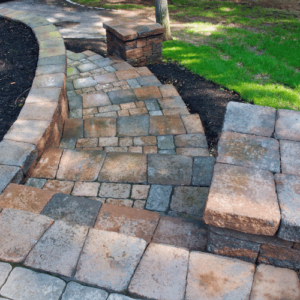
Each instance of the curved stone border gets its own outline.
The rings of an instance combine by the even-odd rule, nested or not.
[[[24,106],[21,111],[17,119],[4,137],[0,145],[0,194],[10,182],[20,183],[26,175],[30,173],[45,149],[52,146],[58,146],[64,122],[67,117],[68,111],[68,105],[66,91],[66,51],[63,39],[57,28],[45,19],[36,15],[3,7],[0,11],[0,16],[24,23],[31,28],[35,35],[39,44],[39,56],[38,65],[31,89]]]

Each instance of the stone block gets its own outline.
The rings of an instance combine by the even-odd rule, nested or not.
[[[94,60],[93,62],[100,68],[106,67],[114,63],[110,58],[103,58],[99,60]]]
[[[101,182],[112,182],[135,183],[146,183],[147,179],[147,156],[143,154],[135,153],[108,153],[105,160],[104,165],[100,173],[98,180]]]
[[[138,77],[137,80],[141,86],[161,86],[161,85],[160,81],[155,77],[157,76],[151,75],[150,76]],[[153,98],[155,98],[154,96]]]
[[[209,153],[207,148],[177,148],[176,150],[176,154],[181,155],[193,157],[202,156],[209,156]]]
[[[150,189],[150,190],[146,205],[146,209],[157,211],[165,212],[168,208],[169,207],[170,199],[172,191],[172,186],[160,185],[152,185]]]
[[[153,154],[158,152],[157,147],[155,146],[144,146],[143,151],[144,154]]]
[[[165,149],[163,150],[173,149],[175,148],[174,139],[175,138],[171,135],[167,135],[165,136],[157,136],[158,145],[158,149]]]
[[[128,68],[130,69],[116,71],[116,73],[115,73],[119,80],[126,80],[136,78],[141,76],[132,68]]]
[[[93,63],[85,63],[83,64],[82,64],[77,67],[78,69],[81,73],[88,72],[96,69],[99,68],[98,65],[97,65]]]
[[[131,198],[134,199],[139,199],[139,200],[143,199],[147,199],[150,186],[148,185],[133,185],[132,188]]]
[[[100,117],[96,118],[91,118],[84,120],[84,136],[89,138],[90,137],[112,137],[116,136],[116,119],[114,118]]]
[[[173,97],[164,98],[160,99],[159,102],[162,109],[164,109],[164,111],[170,110],[175,111],[179,109],[181,109],[186,112],[186,106],[184,102],[180,96],[171,96]]]
[[[194,157],[193,166],[193,168],[192,185],[197,186],[204,186],[208,187],[210,186],[212,177],[215,160],[215,158],[210,156],[206,156],[204,157]]]
[[[103,56],[102,56],[98,54],[94,54],[94,55],[89,56],[87,59],[91,61],[95,61],[95,60],[99,61],[99,60],[103,59]]]
[[[151,243],[166,244],[177,247],[184,248],[188,249],[189,251],[193,250],[198,251],[205,251],[207,243],[207,230],[203,227],[203,223],[195,220],[182,218],[175,218],[167,216],[161,218]]]
[[[46,48],[44,49],[40,48],[39,53],[39,59],[55,57],[62,55],[65,55],[65,47],[56,47],[52,48]]]
[[[114,68],[119,71],[121,70],[125,70],[132,69],[134,68],[128,63],[124,61],[125,62],[120,62],[113,65]]]
[[[141,239],[127,236],[113,232],[91,229],[86,242],[79,261],[75,278],[80,281],[88,284],[92,284],[110,290],[121,292],[126,290],[133,274],[144,252],[147,243]]]
[[[130,195],[131,185],[127,184],[106,183],[102,183],[101,186],[101,190],[100,188],[99,195],[100,197],[111,198],[125,198],[123,199],[129,198]]]
[[[151,116],[150,119],[150,132],[149,130],[150,135],[172,135],[185,134],[186,132],[182,122],[179,116],[175,115],[170,115],[172,116]]]
[[[179,96],[179,94],[176,89],[173,85],[163,85],[159,87],[161,93],[163,98],[165,98],[175,96]]]
[[[148,114],[148,110],[144,107],[139,108],[129,109],[129,112],[131,116],[140,115],[144,115]]]
[[[105,137],[107,138],[103,137],[105,138],[99,138],[99,146],[101,147],[105,147],[110,146],[110,147],[114,146],[118,146],[118,137]]]
[[[184,299],[189,253],[187,250],[165,245],[154,244],[150,244],[145,253],[134,275],[129,287],[129,293],[138,297],[150,299],[180,300]]]
[[[148,184],[159,184],[182,185],[190,185],[192,176],[192,158],[178,155],[174,155],[150,154],[148,157]]]
[[[8,208],[3,210],[0,216],[0,259],[3,261],[7,261],[17,263],[23,262],[23,261],[40,238],[53,222],[50,218],[29,212]]]
[[[272,173],[263,170],[247,168],[222,164],[216,164],[214,168],[214,174],[204,214],[204,219],[205,223],[213,226],[231,229],[252,234],[271,236],[275,234],[279,226],[280,220],[280,212],[275,187],[274,179]]]
[[[186,292],[186,300],[207,299],[213,300],[222,299],[226,300],[233,299],[249,299],[252,285],[255,268],[255,265],[235,259],[199,252],[191,252],[189,262],[189,267]]]
[[[207,148],[207,143],[205,135],[200,133],[195,133],[197,134],[184,134],[175,136],[175,143],[176,147],[183,147],[202,148]]]
[[[148,99],[150,100],[145,100],[145,104],[148,110],[151,111],[155,111],[160,110],[160,107],[156,99]]]
[[[161,94],[157,86],[144,86],[146,87],[136,88],[135,87],[134,92],[138,100],[144,100],[161,98]]]
[[[66,55],[60,55],[52,57],[39,58],[38,62],[38,66],[48,65],[59,64],[65,64],[66,60]],[[60,33],[57,31],[55,32],[51,32],[42,34],[37,36],[39,40],[43,40],[51,38],[57,38],[61,37]]]
[[[60,148],[66,149],[74,149],[76,145],[77,139],[82,138],[83,138],[83,120],[81,119],[67,119],[65,121],[62,138],[60,142]]]
[[[8,276],[12,269],[12,266],[10,264],[6,263],[4,263],[0,262],[0,289],[5,282]]]
[[[121,117],[117,119],[117,136],[123,137],[126,136],[145,136],[149,134],[149,116],[131,116],[129,117]]]
[[[100,183],[94,182],[82,182],[76,181],[75,184],[74,188],[72,192],[72,195],[77,196],[90,197],[94,197],[98,196],[99,186],[100,188]]]
[[[64,84],[65,78],[65,74],[61,73],[58,73],[56,74],[43,75],[41,76],[35,77],[35,79],[33,81],[32,87],[35,88],[46,88],[55,87],[62,88]]]
[[[83,78],[75,79],[73,82],[75,90],[76,89],[80,89],[89,87],[93,87],[97,85],[99,83],[91,77],[85,77],[87,78]]]
[[[118,206],[119,205],[104,204],[101,209],[94,227],[96,229],[115,232],[129,236],[140,238],[145,240],[147,244],[150,243],[159,220],[160,216],[158,213],[146,211],[147,210],[126,207]]]
[[[99,84],[106,84],[118,81],[118,79],[115,74],[112,73],[108,74],[98,75],[94,77],[95,79],[98,83]]]
[[[284,140],[280,140],[280,147],[281,161],[282,173],[300,176],[300,142],[288,141]]]
[[[79,75],[80,74],[79,70],[75,67],[70,67],[68,68],[67,69],[67,75],[68,77],[76,75]]]
[[[74,182],[70,181],[49,180],[48,180],[44,186],[43,189],[48,191],[52,191],[58,193],[70,194],[73,188],[74,184]]]
[[[106,93],[100,92],[98,92],[94,94],[87,94],[83,95],[83,108],[95,107],[111,105],[111,103]]]
[[[87,57],[85,54],[81,53],[70,53],[72,54],[68,54],[68,58],[76,61],[79,61],[83,59],[86,59]]]
[[[275,125],[276,109],[270,107],[266,107],[243,103],[229,102],[227,105],[224,123],[223,128],[224,131],[230,131],[261,136],[269,137],[273,134]]]
[[[99,141],[99,139],[97,138],[84,138],[82,139],[78,139],[76,144],[76,148],[94,148],[98,147]]]
[[[256,136],[245,134],[230,132],[223,131],[220,139],[218,145],[218,156],[216,160],[219,163],[223,163],[241,166],[251,168],[261,169],[269,171],[274,173],[276,172],[280,172],[280,165],[279,142],[273,138],[269,138]]]
[[[65,71],[65,65],[61,64],[57,65],[52,65],[44,66],[40,66],[36,69],[36,73],[35,76],[39,76],[43,75],[59,73],[64,73]],[[61,40],[60,38],[59,40]]]
[[[133,298],[129,297],[119,294],[110,294],[110,295],[107,300],[134,300]]]
[[[136,67],[135,69],[140,75],[141,76],[147,76],[152,75],[152,72],[146,67]]]
[[[41,189],[43,188],[47,181],[47,179],[35,178],[30,178],[26,181],[25,185],[32,187],[35,187]]]
[[[296,141],[300,142],[300,135],[299,131],[300,121],[300,112],[298,111],[279,109],[277,113],[277,117],[275,129],[275,135],[274,133],[275,138],[279,139]]]
[[[134,145],[139,146],[147,146],[156,145],[157,143],[157,137],[155,136],[146,136],[142,137],[135,137],[134,140]]]
[[[2,193],[9,183],[13,182],[14,183],[19,183],[22,181],[23,177],[23,173],[21,169],[22,168],[11,166],[0,165],[0,193]]]
[[[127,207],[131,208],[133,205],[133,201],[131,200],[125,199],[121,199],[107,198],[106,201],[107,204],[122,206],[123,207]]]
[[[198,114],[195,114],[191,115],[182,115],[181,118],[187,133],[205,133],[203,128],[202,123]]]
[[[137,100],[137,99],[134,93],[131,89],[127,90],[123,90],[113,91],[108,92],[109,99],[110,99],[113,104],[118,104],[136,102]]]
[[[250,300],[258,300],[281,299],[286,299],[295,300],[300,299],[300,291],[299,280],[296,272],[292,270],[284,269],[266,265],[262,264],[257,267],[254,278],[253,283]]]
[[[59,88],[33,88],[35,89],[31,89],[26,99],[26,103],[28,104],[32,103],[45,102],[58,102],[60,97],[61,89]],[[45,66],[46,68],[49,66]]]
[[[78,197],[62,194],[58,193],[60,194],[56,194],[46,206],[40,214],[45,215],[55,220],[61,220],[71,225],[75,225],[88,226],[93,227],[99,211],[101,206],[101,202],[82,197]]]

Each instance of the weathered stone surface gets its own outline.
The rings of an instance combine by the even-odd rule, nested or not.
[[[82,138],[83,138],[83,120],[81,119],[67,119],[65,122],[64,127],[63,134],[62,138],[60,142],[60,148],[67,149],[74,149],[76,144],[77,139]]]
[[[298,111],[279,109],[277,113],[278,115],[277,117],[274,136],[279,139],[296,141],[300,142],[300,134],[299,130],[300,126],[300,112]]]
[[[68,68],[67,69],[67,75],[68,77],[80,74],[80,73],[76,67],[70,67]]]
[[[191,185],[192,169],[192,158],[178,155],[171,155],[153,154],[149,154],[148,157],[148,184],[159,184],[182,185]]]
[[[108,204],[104,204],[101,209],[96,222],[94,228],[97,229],[116,232],[129,236],[137,237],[145,240],[148,244],[151,240],[160,218],[159,214],[154,212],[150,212],[142,209],[131,208]]]
[[[35,88],[44,88],[55,87],[62,88],[65,80],[65,74],[61,73],[59,73],[55,74],[44,75],[36,77],[35,78],[33,81],[32,87]]]
[[[53,220],[47,217],[32,213],[24,211],[8,208],[3,210],[0,216],[0,259],[3,261],[8,261],[18,263],[23,261],[36,243],[48,228],[53,222]]]
[[[132,188],[131,198],[134,199],[147,199],[150,186],[148,185],[133,185]]]
[[[84,133],[85,137],[112,137],[116,135],[116,119],[114,118],[100,117],[96,118],[91,118],[84,120]]]
[[[19,167],[0,165],[0,193],[2,193],[9,183],[13,182],[14,183],[19,183],[22,181],[23,177],[23,173],[20,167]]]
[[[175,147],[174,143],[174,139],[172,135],[168,135],[164,136],[157,136],[158,145],[158,149],[163,149],[167,150],[170,149],[174,149]]]
[[[73,60],[78,61],[84,59],[88,58],[87,57],[85,54],[81,53],[69,53],[68,56],[68,58]]]
[[[275,187],[274,179],[272,173],[263,170],[247,168],[222,164],[216,164],[214,168],[214,173],[209,195],[206,205],[204,215],[204,220],[206,224],[212,225],[218,227],[223,227],[243,232],[261,235],[267,235],[271,236],[275,234],[279,226],[280,220],[280,212]]]
[[[280,140],[281,165],[282,169],[282,173],[287,174],[296,175],[300,176],[300,142],[288,141],[284,140]]]
[[[59,88],[54,88],[50,87],[52,88],[37,88],[31,89],[26,99],[26,103],[30,103],[47,102],[58,102],[61,91],[61,89]],[[46,68],[49,66],[45,66]]]
[[[134,202],[133,207],[139,209],[144,209],[145,205],[146,205],[146,201],[142,200],[137,200],[135,201]]]
[[[224,163],[246,167],[266,170],[272,172],[280,172],[280,166],[279,143],[276,139],[243,134],[239,133],[229,132],[223,131],[220,139],[218,145],[218,155],[216,161],[220,163]]]
[[[227,105],[225,119],[223,126],[223,131],[232,131],[241,133],[250,134],[261,136],[269,137],[273,134],[275,125],[276,109],[270,107],[266,107],[248,104],[244,103],[230,102]]]
[[[195,133],[197,134],[189,134],[179,135],[175,136],[175,143],[176,147],[186,147],[203,148],[207,148],[207,143],[205,135],[200,133]]]
[[[210,230],[207,247],[207,251],[215,254],[225,256],[237,258],[248,262],[255,263],[257,259],[260,248],[260,244],[255,243],[248,241],[244,241],[231,237],[216,234]]]
[[[182,122],[179,116],[173,115],[169,116],[150,116],[150,135],[164,135],[185,134],[186,132]]]
[[[110,295],[107,300],[134,300],[133,298],[129,297],[119,294],[110,294]]]
[[[78,181],[95,181],[97,178],[103,164],[105,156],[105,152],[96,150],[64,150],[59,167],[57,174],[57,179],[65,180]]]
[[[76,144],[76,148],[96,148],[98,146],[99,140],[98,138],[85,138],[81,139],[78,139]]]
[[[26,181],[25,185],[32,187],[35,187],[41,189],[43,188],[47,181],[47,179],[35,178],[30,178]]]
[[[172,186],[162,185],[152,185],[150,189],[150,190],[146,205],[146,208],[150,210],[165,212],[168,209],[171,195],[172,191]]]
[[[139,262],[146,246],[146,242],[144,240],[133,237],[129,237],[118,233],[99,230],[91,229],[78,264],[77,271],[75,275],[76,279],[86,283],[91,284],[111,290],[120,292],[126,290],[137,265]]]
[[[65,72],[65,66],[63,64],[59,64],[57,65],[39,66],[36,70],[36,72],[35,76],[38,76],[50,74],[61,73]],[[59,40],[61,40],[60,38]]]
[[[157,144],[157,140],[156,136],[143,136],[145,137],[141,136],[143,137],[135,137],[134,140],[134,145],[138,146],[155,145]]]
[[[66,59],[66,55],[60,55],[52,57],[39,58],[38,62],[38,66],[48,65],[59,64],[65,64]],[[49,38],[49,37],[53,38],[57,38],[61,37],[60,33],[57,31],[55,32],[51,32],[38,35],[39,40],[44,40]]]
[[[106,93],[100,92],[93,94],[87,94],[83,95],[83,108],[93,107],[97,107],[102,106],[111,105],[111,103]]]
[[[88,72],[96,69],[99,68],[98,65],[97,65],[93,63],[84,63],[86,64],[82,64],[77,67],[81,73]]]
[[[11,208],[15,209],[22,210],[34,213],[39,214],[54,195],[55,193],[39,189],[39,188],[32,187],[10,183],[4,191],[0,196],[0,207],[5,208]]]
[[[176,89],[173,85],[169,84],[171,85],[163,85],[159,87],[159,89],[162,95],[162,97],[167,98],[165,97],[179,96],[179,95]]]
[[[116,205],[126,207],[130,207],[130,209],[133,205],[133,201],[128,199],[119,199],[111,198],[107,198],[106,201],[107,204]],[[105,199],[104,197],[103,199]]]
[[[85,78],[80,78],[73,81],[73,82],[75,89],[80,89],[89,87],[93,87],[97,85],[99,83],[96,81],[91,77],[87,77]]]
[[[74,182],[70,181],[49,180],[48,180],[44,186],[43,189],[48,191],[52,191],[58,193],[70,194],[73,188],[74,184]]]
[[[207,243],[207,230],[203,227],[203,223],[198,221],[182,218],[175,218],[167,216],[168,217],[162,217],[156,230],[153,238],[151,243],[166,244],[171,245],[176,247],[185,248],[189,250],[201,251],[205,251]]]
[[[150,100],[145,100],[145,104],[148,110],[151,111],[156,111],[160,110],[160,108],[156,99],[148,99]]]
[[[160,86],[161,84],[159,80],[153,75],[149,75],[151,76],[138,77],[137,80],[141,86]]]
[[[228,258],[210,254],[198,252],[191,252],[190,256],[189,265],[186,294],[186,300],[206,299],[215,300],[220,299],[224,300],[241,299],[249,299],[252,285],[255,268],[255,265],[236,259]]]
[[[98,67],[102,68],[110,65],[114,63],[113,62],[110,58],[103,58],[99,60],[95,60],[94,63],[98,65]]]
[[[187,250],[165,245],[154,244],[150,244],[145,253],[134,275],[129,287],[129,292],[134,295],[144,298],[151,299],[178,300],[182,300],[184,297],[189,254]]]
[[[279,247],[268,245],[262,245],[259,252],[258,261],[260,263],[268,264],[283,268],[299,269],[300,267],[300,251],[297,250],[292,248]]]
[[[205,157],[194,157],[193,166],[193,168],[192,185],[197,186],[205,186],[209,187],[210,186],[212,177],[215,160],[215,158],[213,157],[207,156]]]
[[[62,297],[62,300],[106,300],[108,296],[108,293],[103,290],[89,287],[81,285],[75,282],[69,282],[67,286],[65,291]]]
[[[99,146],[103,147],[112,146],[118,146],[118,137],[103,137],[105,138],[100,138],[99,141]]]
[[[1,295],[8,298],[13,299],[31,300],[39,299],[56,300],[60,299],[62,293],[66,284],[63,280],[46,274],[34,272],[28,269],[16,267],[11,273],[6,283],[1,290]]]
[[[132,68],[130,68],[126,70],[120,70],[116,72],[116,76],[117,76],[119,80],[124,80],[140,77],[140,75]]]
[[[10,264],[6,263],[4,263],[0,262],[0,289],[5,282],[8,276],[12,269],[12,266]]]
[[[115,104],[128,103],[137,101],[137,99],[134,93],[131,89],[127,90],[121,90],[108,92],[108,96],[112,103]]]
[[[73,225],[69,225],[62,221],[56,221],[43,236],[34,247],[25,261],[25,266],[65,276],[70,277],[75,268],[88,231],[88,227]]]
[[[105,160],[103,167],[98,178],[100,182],[108,182],[141,183],[145,183],[147,180],[147,174],[146,176],[147,168],[147,156],[143,154],[135,153],[108,153]]]
[[[55,149],[52,148],[45,150],[43,154],[31,175],[33,177],[40,178],[44,178],[51,179],[55,178],[60,160],[62,154],[62,150],[60,149]]]
[[[122,136],[120,137],[127,136],[143,136],[148,135],[149,129],[149,117],[147,116],[132,116],[128,117],[121,117],[117,119],[117,136]]]
[[[77,196],[92,197],[96,197],[98,194],[100,183],[94,182],[76,182],[74,188],[72,192],[72,195]]]
[[[182,115],[181,118],[187,133],[205,133],[203,128],[202,123],[198,114],[195,114],[191,115]]]
[[[181,155],[193,157],[202,156],[209,156],[209,153],[207,148],[177,148],[176,150],[176,154]]]
[[[161,94],[158,88],[159,87],[154,86],[151,86],[147,87],[135,88],[134,91],[135,94],[138,99],[138,100],[142,100],[153,99],[161,98]]]
[[[205,187],[175,187],[171,202],[171,207],[170,205],[171,210],[181,213],[186,213],[192,215],[198,219],[202,219],[203,213],[207,198],[209,190],[209,188]]]
[[[127,184],[106,183],[102,183],[101,186],[99,194],[100,197],[119,198],[129,198],[130,195],[131,185]]]

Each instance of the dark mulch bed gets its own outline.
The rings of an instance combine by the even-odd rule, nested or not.
[[[20,23],[2,18],[0,18],[0,142],[3,138],[3,137],[17,118],[31,87],[35,74],[38,58],[38,54],[39,48],[35,37],[30,28]]]

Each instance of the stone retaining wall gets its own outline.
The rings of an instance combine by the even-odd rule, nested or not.
[[[14,9],[0,9],[0,16],[24,23],[31,28],[36,37],[39,44],[39,58],[35,76],[31,89],[24,106],[20,113],[18,118],[4,137],[0,145],[0,194],[10,182],[21,183],[23,178],[31,173],[36,163],[45,149],[52,146],[57,147],[59,143],[63,127],[64,121],[67,117],[68,111],[68,105],[66,91],[66,51],[63,39],[56,27],[45,19],[27,12],[12,10]]]

